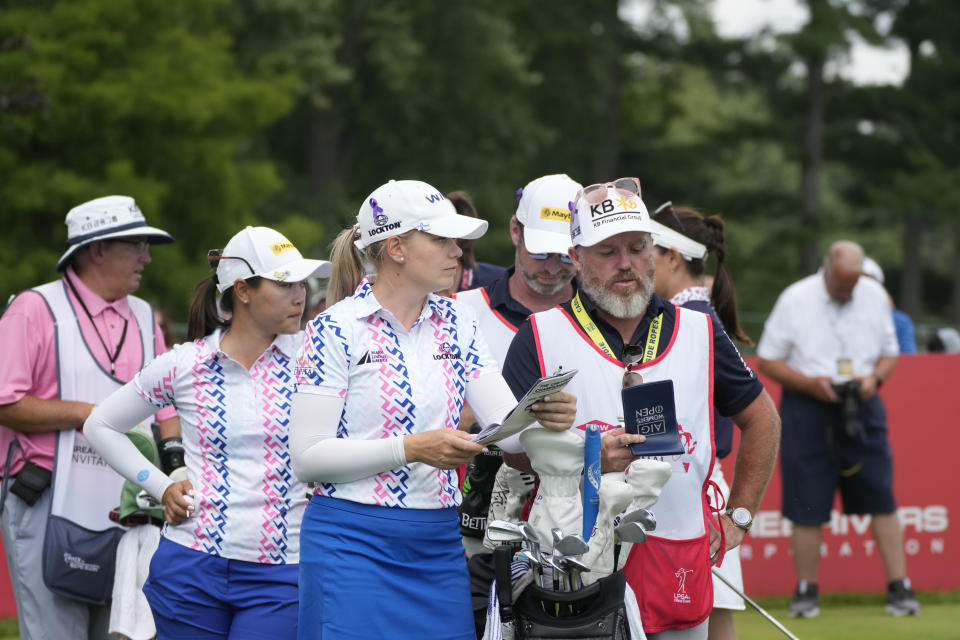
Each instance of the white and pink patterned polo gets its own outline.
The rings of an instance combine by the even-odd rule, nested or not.
[[[195,342],[178,345],[146,366],[134,379],[141,396],[157,407],[174,405],[180,417],[188,476],[194,488],[195,509],[193,515],[179,526],[164,525],[164,537],[190,548],[226,558],[269,564],[293,564],[299,562],[299,534],[308,488],[293,475],[288,444],[291,396],[293,392],[293,358],[305,334],[279,335],[249,370],[218,349],[222,335],[219,330]]]
[[[416,323],[407,331],[376,299],[366,278],[352,295],[316,317],[306,328],[306,339],[297,357],[296,392],[341,396],[346,399],[337,430],[338,438],[377,439],[396,437],[441,428],[457,428],[468,384],[482,375],[500,371],[478,329],[479,322],[473,310],[458,301],[430,294]],[[423,463],[413,463],[347,483],[318,483],[315,494],[367,504],[392,507],[427,509],[455,507],[461,500],[456,470],[442,470]]]

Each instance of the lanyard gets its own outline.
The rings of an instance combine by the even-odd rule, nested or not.
[[[578,322],[590,338],[601,351],[612,358],[617,359],[596,325],[587,313],[580,299],[578,291],[571,302],[571,307]],[[647,336],[642,362],[647,362],[655,358],[657,354],[662,324],[663,314],[661,313],[651,321]]]
[[[110,363],[110,371],[111,375],[115,375],[115,364],[126,338],[129,321],[125,317],[122,333],[115,351],[112,356],[90,313],[71,280],[66,274],[64,276],[70,288],[89,320],[95,332],[101,343]]]

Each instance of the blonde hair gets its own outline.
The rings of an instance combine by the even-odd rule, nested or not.
[[[361,252],[353,242],[360,238],[357,225],[340,232],[332,243],[330,257],[332,267],[327,290],[326,303],[328,308],[343,299],[351,295],[366,275],[364,260],[372,264],[377,271],[385,258],[385,249],[386,239],[374,243],[368,246]],[[402,238],[412,234],[414,229],[396,236]]]

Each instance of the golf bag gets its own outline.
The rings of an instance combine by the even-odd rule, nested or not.
[[[625,585],[625,576],[622,571],[618,571],[586,587],[575,591],[561,592],[544,589],[535,584],[527,585],[513,607],[515,623],[515,638],[527,640],[629,640],[630,636],[624,601]]]

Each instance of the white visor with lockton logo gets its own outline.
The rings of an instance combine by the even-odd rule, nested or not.
[[[628,232],[653,232],[653,226],[647,209],[640,197],[622,190],[608,187],[604,199],[595,198],[593,204],[582,197],[578,202],[571,221],[571,237],[573,246],[592,246],[617,234]]]
[[[488,221],[457,214],[455,207],[435,188],[424,182],[413,180],[391,180],[370,194],[361,206],[357,216],[359,239],[354,241],[359,250],[377,242],[415,229],[445,238],[474,239],[481,237],[487,231]]]

